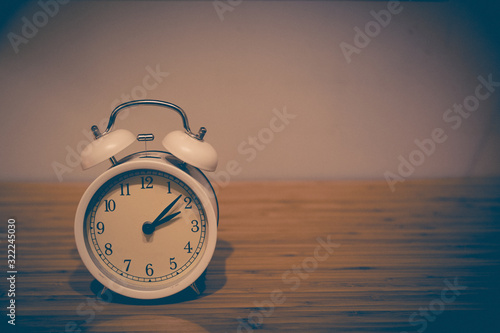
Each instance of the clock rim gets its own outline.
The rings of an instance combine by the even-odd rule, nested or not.
[[[129,160],[122,164],[118,164],[112,167],[96,178],[88,187],[84,193],[79,203],[75,217],[74,229],[77,248],[79,255],[90,274],[95,278],[103,285],[107,288],[117,293],[128,297],[140,299],[156,299],[166,297],[177,293],[185,289],[195,282],[203,273],[212,259],[215,249],[217,238],[217,221],[211,201],[206,192],[206,190],[195,178],[163,159],[144,159],[140,160]],[[149,169],[168,173],[184,182],[198,197],[205,211],[208,229],[205,242],[206,246],[205,250],[201,258],[198,262],[186,276],[176,283],[157,290],[139,290],[125,286],[113,280],[104,274],[93,261],[89,252],[91,251],[86,244],[83,230],[85,215],[88,206],[95,193],[110,179],[120,174],[136,169]]]

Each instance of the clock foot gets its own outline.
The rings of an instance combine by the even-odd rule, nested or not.
[[[194,290],[197,295],[200,295],[201,293],[196,283],[196,282],[192,284],[189,286],[193,289],[191,290]]]
[[[106,292],[108,289],[107,287],[103,286],[103,288],[99,294],[99,297],[102,298],[102,297]]]
[[[199,296],[200,295],[205,291],[206,285],[205,281],[206,279],[206,269],[202,274],[195,282],[190,285],[191,289]]]

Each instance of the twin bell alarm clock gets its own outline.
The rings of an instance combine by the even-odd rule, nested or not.
[[[211,145],[203,139],[207,131],[203,126],[196,135],[191,132],[186,114],[179,106],[159,100],[137,100],[121,104],[112,111],[106,130],[102,134],[96,125],[91,127],[96,139],[81,151],[81,164],[83,169],[87,169],[107,160],[113,165],[92,182],[83,195],[78,206],[75,219],[75,238],[78,252],[86,268],[104,287],[124,296],[139,299],[156,299],[175,294],[189,287],[200,295],[199,283],[215,251],[219,211],[215,191],[202,171],[215,171],[217,164],[217,153]],[[150,141],[154,139],[154,134],[140,134],[136,136],[126,129],[112,130],[117,116],[123,109],[141,105],[149,105],[166,108],[180,114],[185,131],[177,130],[166,135],[162,142],[166,151],[147,150],[135,153],[117,161],[115,155],[136,141]]]

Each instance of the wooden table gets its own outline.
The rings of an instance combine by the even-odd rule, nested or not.
[[[327,182],[234,182],[219,191],[221,214],[217,250],[207,272],[207,289],[201,297],[172,297],[156,301],[133,301],[108,292],[103,300],[96,297],[100,286],[86,270],[77,254],[73,234],[73,220],[78,201],[87,184],[4,183],[0,187],[1,248],[6,259],[8,218],[16,220],[16,328],[23,328],[28,332],[60,332],[71,331],[94,332],[280,332],[499,332],[500,212],[500,179],[452,179],[444,180],[405,181],[393,194],[384,182],[369,181]],[[7,326],[8,285],[4,273],[1,283],[1,327]],[[8,268],[4,259],[0,265],[5,273]]]

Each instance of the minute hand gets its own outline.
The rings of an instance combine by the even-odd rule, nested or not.
[[[153,224],[155,224],[163,218],[176,203],[181,197],[183,195],[181,194],[164,209],[157,217],[152,223]]]

